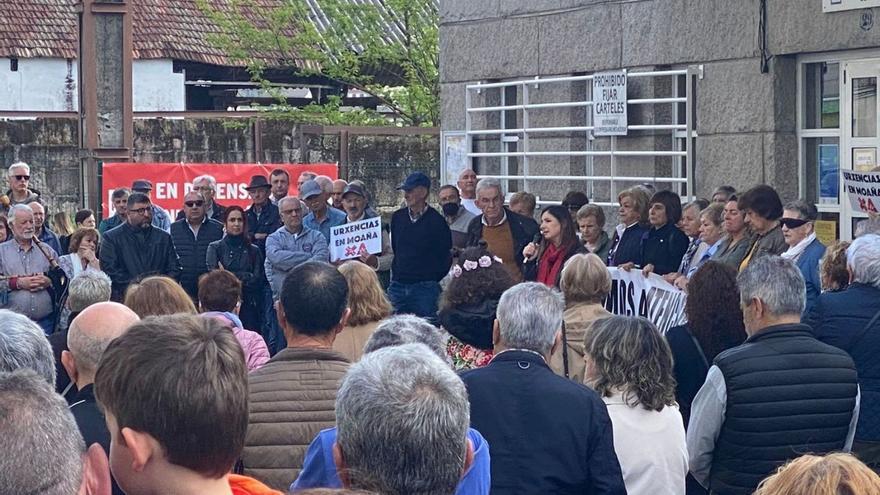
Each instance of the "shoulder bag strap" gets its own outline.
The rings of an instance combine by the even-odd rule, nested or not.
[[[864,328],[861,329],[858,334],[856,334],[847,347],[847,353],[853,348],[863,339],[866,334],[877,321],[880,317],[880,310],[878,310]]]

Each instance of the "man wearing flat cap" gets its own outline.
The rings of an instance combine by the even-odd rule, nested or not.
[[[314,179],[310,179],[303,183],[299,190],[299,198],[303,201],[310,211],[303,219],[303,225],[313,230],[321,232],[329,243],[330,239],[330,228],[345,224],[345,212],[332,207],[328,203],[330,194],[322,188],[320,184]]]
[[[361,185],[354,182],[345,186],[341,200],[346,215],[343,224],[358,222],[370,218],[374,218],[378,216],[375,212],[371,213],[368,209],[368,195]],[[381,238],[382,250],[379,254],[362,253],[360,257],[355,259],[364,263],[379,272],[388,272],[391,268],[393,257],[393,252],[387,225],[383,225]]]
[[[254,202],[246,209],[247,235],[253,244],[259,247],[265,260],[266,250],[266,240],[268,236],[280,228],[282,224],[278,206],[272,203],[269,198],[271,189],[271,185],[265,176],[259,175],[253,175],[246,189]],[[280,334],[280,329],[276,320],[276,315],[273,304],[272,290],[267,282],[263,287],[262,302],[263,321],[261,332],[268,343],[272,344],[271,338]]]
[[[441,290],[439,282],[448,272],[451,262],[451,250],[452,244],[450,230],[443,216],[427,204],[431,180],[422,172],[412,172],[397,189],[403,190],[406,205],[393,214],[391,224],[391,237],[393,250],[395,255],[392,265],[391,283],[388,289],[388,297],[394,308],[396,313],[410,313],[421,317],[436,318],[437,303]]]
[[[170,233],[171,227],[171,221],[170,216],[164,208],[153,203],[151,203],[152,215],[152,225],[155,227]],[[132,192],[144,193],[152,202],[151,194],[153,187],[151,181],[144,179],[138,179],[133,182],[131,189]]]

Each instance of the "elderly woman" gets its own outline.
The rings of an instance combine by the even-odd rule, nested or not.
[[[739,199],[739,207],[744,213],[746,221],[753,235],[750,246],[744,258],[738,268],[741,273],[752,260],[768,255],[779,255],[788,249],[781,228],[780,219],[783,215],[783,206],[778,194],[772,187],[765,185],[759,185],[745,192]]]
[[[611,241],[608,235],[604,230],[605,222],[605,215],[603,209],[599,206],[591,204],[583,205],[577,212],[576,217],[580,235],[580,240],[588,252],[595,254],[605,263],[611,246]]]
[[[585,252],[585,248],[579,243],[571,214],[566,207],[556,205],[545,207],[541,214],[540,231],[543,238],[539,244],[532,242],[525,246],[522,253],[527,262],[524,266],[524,280],[539,282],[552,287],[558,287],[562,269],[566,261],[575,254]]]
[[[699,260],[700,255],[709,247],[702,242],[700,237],[701,219],[701,212],[710,205],[706,199],[699,198],[683,206],[681,218],[676,226],[689,237],[690,243],[687,250],[682,258],[677,274],[687,274],[690,269],[692,261]],[[671,273],[672,280],[678,276]]]
[[[675,401],[675,380],[673,376],[673,359],[668,345],[654,325],[646,319],[638,317],[613,316],[596,322],[586,335],[584,343],[586,372],[585,383],[596,391],[604,400],[612,423],[614,448],[618,458],[628,495],[680,495],[685,493],[685,480],[688,470],[688,455],[682,419]]]
[[[69,249],[70,253],[59,258],[59,265],[65,273],[68,279],[71,279],[88,269],[101,270],[101,266],[97,255],[99,240],[99,232],[94,228],[80,228],[70,236]]]
[[[584,381],[584,357],[583,338],[594,322],[612,315],[603,307],[603,302],[611,289],[611,279],[608,271],[603,262],[596,254],[575,254],[565,265],[560,282],[560,287],[564,295],[566,307],[564,314],[565,336],[565,348],[557,350],[551,357],[550,366],[557,375],[565,376],[567,362],[568,377],[580,384]]]
[[[452,277],[441,297],[438,319],[443,330],[450,335],[445,346],[455,369],[469,369],[486,365],[493,357],[493,327],[497,305],[502,294],[513,285],[514,281],[499,259],[487,250],[485,241],[480,241],[477,246],[467,248],[462,252],[452,270]]]
[[[739,206],[738,198],[734,195],[724,204],[723,217],[723,222],[724,238],[718,249],[712,257],[713,260],[738,268],[745,257],[751,244],[751,234],[745,221],[745,217]]]
[[[641,241],[641,252],[642,270],[646,277],[651,272],[663,275],[676,271],[689,245],[688,237],[676,226],[681,218],[681,199],[675,192],[664,190],[654,194],[650,201],[649,217],[650,229],[643,237]],[[624,270],[628,271],[637,265],[633,261],[619,266]]]
[[[354,261],[349,261],[339,266],[339,271],[345,278],[349,287],[348,302],[350,313],[346,325],[336,337],[332,347],[353,362],[358,361],[362,355],[364,345],[380,322],[391,314],[392,309],[374,269],[363,263]]]
[[[846,251],[850,244],[848,241],[833,241],[827,248],[819,264],[819,272],[822,292],[829,291],[833,292],[843,290],[847,288],[849,284],[849,272],[846,265]]]
[[[821,291],[821,282],[818,269],[819,262],[825,252],[825,247],[816,237],[814,229],[814,223],[818,216],[817,208],[812,204],[800,200],[796,200],[785,205],[782,217],[780,221],[785,242],[789,247],[781,256],[794,262],[804,276],[806,291],[806,304],[805,313],[810,310]]]
[[[723,236],[723,213],[724,207],[719,203],[712,203],[699,214],[700,227],[698,237],[700,245],[687,265],[687,271],[664,276],[667,280],[671,277],[674,285],[683,290],[687,290],[688,281],[701,266],[712,258],[724,241]],[[681,265],[684,266],[684,260]]]
[[[619,207],[618,212],[619,224],[616,228],[606,262],[608,266],[616,266],[631,262],[637,265],[641,265],[641,241],[643,236],[648,230],[648,209],[650,196],[646,189],[640,186],[636,186],[622,191],[618,196]]]

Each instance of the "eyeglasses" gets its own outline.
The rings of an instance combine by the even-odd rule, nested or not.
[[[186,207],[200,207],[204,205],[204,201],[202,200],[197,200],[193,201],[187,201],[184,203]]]
[[[131,209],[127,209],[128,213],[130,213],[143,214],[149,210],[151,210],[151,207],[142,207],[144,208]]]
[[[298,214],[302,212],[302,208],[299,208],[295,209],[291,209],[281,210],[280,213],[284,215],[290,215],[294,213]]]
[[[30,175],[15,175],[13,176],[16,180],[23,181],[29,181],[30,177]]]
[[[789,229],[794,229],[800,227],[804,225],[809,222],[807,220],[792,218],[781,218],[780,221],[781,224]]]

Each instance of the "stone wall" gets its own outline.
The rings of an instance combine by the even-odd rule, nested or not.
[[[133,160],[137,162],[293,163],[341,162],[340,136],[336,134],[311,135],[301,134],[296,125],[277,121],[261,122],[258,147],[252,122],[202,118],[198,119],[135,119]],[[0,120],[0,161],[4,168],[17,160],[31,164],[32,186],[41,191],[50,211],[74,211],[82,206],[77,121],[69,118],[41,118],[17,120]],[[412,170],[421,170],[439,180],[439,136],[416,129],[412,135],[359,135],[354,127],[349,131],[347,163],[340,164],[340,177],[345,178],[361,178],[373,192],[379,207],[389,207],[400,203],[400,194],[393,188]]]

